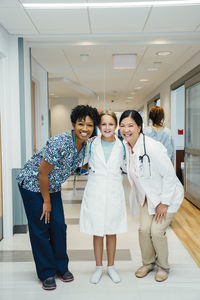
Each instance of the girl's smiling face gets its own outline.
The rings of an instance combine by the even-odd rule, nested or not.
[[[115,140],[115,131],[117,126],[116,122],[112,116],[108,115],[103,115],[101,118],[99,128],[102,135],[102,139],[106,141],[110,141],[111,142]]]

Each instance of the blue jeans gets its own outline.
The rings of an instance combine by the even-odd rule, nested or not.
[[[63,208],[61,196],[61,192],[56,192],[50,194],[52,209],[50,217],[50,223],[45,225],[44,217],[41,221],[40,219],[43,209],[43,200],[42,196],[40,192],[34,192],[27,190],[20,186],[19,187],[20,191],[23,201],[28,222],[30,239],[32,248],[33,255],[36,267],[38,277],[42,281],[49,277],[53,277],[56,273],[62,275],[68,270],[68,263],[69,259],[66,250],[66,229],[67,227],[65,223]]]

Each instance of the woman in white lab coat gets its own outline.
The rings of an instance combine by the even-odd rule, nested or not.
[[[103,238],[106,236],[106,241],[108,261],[108,266],[107,271],[112,280],[116,283],[120,281],[120,278],[114,268],[114,260],[116,248],[116,234],[127,231],[126,209],[124,193],[122,182],[122,168],[125,158],[125,147],[115,134],[115,132],[117,125],[117,119],[114,113],[105,112],[100,115],[101,119],[99,128],[101,133],[101,136],[96,137],[90,144],[88,148],[89,166],[89,172],[88,181],[84,192],[81,209],[80,220],[80,231],[86,233],[93,235],[94,249],[96,264],[96,270],[91,279],[91,283],[98,283],[101,277],[102,273]]]
[[[142,132],[142,119],[139,113],[134,110],[127,110],[121,115],[120,122],[120,132],[125,141],[127,152],[127,168],[128,176],[131,186],[130,202],[133,214],[140,213],[139,220],[139,239],[143,264],[135,273],[137,277],[141,278],[147,275],[157,265],[158,269],[155,276],[156,281],[162,281],[167,279],[169,270],[168,257],[168,248],[167,243],[166,230],[179,207],[184,197],[183,188],[175,173],[173,166],[167,154],[167,150],[161,143],[156,141],[149,137],[145,136]]]

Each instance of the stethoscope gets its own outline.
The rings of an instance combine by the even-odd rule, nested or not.
[[[149,177],[151,176],[151,164],[149,155],[146,153],[146,149],[145,138],[145,134],[143,133],[142,132],[143,136],[143,142],[144,154],[140,156],[139,157],[140,165],[140,169],[143,170],[143,172],[144,172],[143,167],[144,159],[146,157],[148,161],[149,169],[149,176],[147,176],[147,177]],[[145,177],[144,175],[143,173],[143,178],[144,177]]]
[[[73,187],[73,193],[75,196],[76,192],[76,177],[82,174],[81,173],[84,163],[85,157],[85,151],[86,147],[87,146],[83,145],[84,149],[83,157],[80,170],[78,170],[80,171],[74,174]],[[72,170],[73,169],[74,171],[75,167],[75,161],[76,151],[75,138],[75,134],[73,130],[72,131],[73,142],[74,148],[74,157]],[[79,156],[79,153],[78,154]]]

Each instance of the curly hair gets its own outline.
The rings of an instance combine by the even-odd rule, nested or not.
[[[98,112],[97,109],[92,107],[88,105],[79,105],[74,108],[73,108],[70,116],[72,124],[75,124],[77,120],[85,120],[88,115],[93,121],[94,123],[94,126],[98,126],[100,121],[100,117]]]

